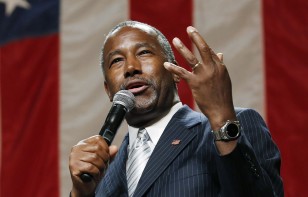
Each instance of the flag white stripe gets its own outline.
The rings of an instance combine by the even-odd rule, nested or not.
[[[113,25],[128,18],[128,1],[110,1],[106,0],[98,1],[90,1],[77,0],[75,1],[62,1],[61,8],[61,59],[60,63],[61,95],[60,135],[61,153],[60,163],[61,173],[61,196],[67,196],[71,188],[70,174],[68,168],[68,158],[71,147],[80,140],[97,134],[110,108],[109,100],[104,93],[103,76],[99,66],[100,50],[102,44],[105,36]]]
[[[232,81],[233,94],[234,104],[237,106],[255,108],[265,119],[264,104],[264,83],[262,38],[261,5],[261,1],[247,0],[238,0],[234,1],[222,0],[218,1],[204,0],[195,0],[194,9],[194,24],[198,29],[215,52],[222,52],[224,55],[224,61],[229,71]]]

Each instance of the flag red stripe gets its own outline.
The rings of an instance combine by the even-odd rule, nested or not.
[[[1,57],[1,81],[2,139],[2,167],[1,182],[2,186],[1,195],[6,197],[25,196],[59,196],[59,175],[58,156],[59,146],[58,142],[59,84],[59,39],[58,35],[53,35],[44,37],[13,42],[5,46],[0,49]]]
[[[308,158],[304,156],[307,148],[306,143],[308,136],[306,123],[308,122],[308,104],[307,100],[308,96],[308,63],[307,59],[308,47],[307,11],[308,5],[306,0],[299,0],[289,1],[285,0],[273,1],[263,0],[264,31],[265,47],[266,93],[267,117],[268,123],[274,137],[282,153],[282,175],[284,179],[284,183],[286,196],[307,196],[308,194],[306,187],[308,180],[308,171],[304,170],[308,162]]]
[[[185,44],[189,49],[192,49],[192,45],[186,33],[186,27],[193,24],[193,17],[192,10],[193,4],[193,0],[168,0],[170,1],[161,0],[151,1],[151,3],[146,3],[140,0],[130,0],[130,19],[147,23],[159,29],[167,38],[170,42],[174,37],[179,37]],[[182,102],[192,107],[194,103],[193,99],[190,93],[191,92],[187,84],[182,80],[179,84],[179,92]],[[185,68],[189,69],[186,63],[182,57],[176,52],[176,58],[179,64]]]

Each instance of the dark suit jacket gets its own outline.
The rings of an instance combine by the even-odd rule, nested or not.
[[[184,106],[175,114],[165,129],[149,160],[136,189],[134,196],[172,197],[223,196],[260,196],[264,197],[275,196],[283,196],[283,189],[282,180],[280,176],[280,155],[279,151],[271,138],[269,131],[260,115],[252,109],[236,109],[237,117],[241,124],[241,134],[236,149],[228,155],[224,156],[219,156],[216,149],[208,120],[203,114],[193,111],[189,107]],[[96,196],[127,196],[126,167],[128,139],[128,134],[124,140],[115,159],[111,164],[108,169],[105,176],[96,189]],[[172,140],[180,140],[179,145],[173,145]]]

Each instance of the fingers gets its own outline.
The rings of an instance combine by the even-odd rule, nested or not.
[[[72,149],[70,155],[70,162],[69,162],[71,174],[78,178],[82,173],[86,173],[90,174],[94,177],[95,181],[99,181],[104,174],[109,164],[110,156],[111,158],[109,147],[105,141],[102,137],[97,135],[81,141],[76,145]],[[110,149],[112,150],[113,158],[116,153],[117,149],[118,148],[114,147]]]
[[[174,38],[172,42],[174,46],[177,50],[186,60],[191,67],[192,67],[198,63],[199,62],[193,53],[179,40],[181,39],[175,38]]]
[[[187,27],[187,32],[189,37],[196,46],[199,52],[204,64],[210,64],[213,60],[213,54],[216,56],[208,45],[199,33],[196,28],[195,28],[191,26]]]
[[[84,152],[81,154],[79,154],[79,160],[84,162],[92,164],[94,166],[102,171],[103,169],[107,168],[107,165],[109,161],[109,156],[108,154],[104,154],[104,157],[101,156],[97,153],[89,153],[91,152],[84,153]]]
[[[181,67],[176,65],[169,62],[165,62],[164,65],[165,68],[170,72],[177,75],[179,77],[187,81],[189,81],[190,77],[191,77],[192,73]]]
[[[105,161],[108,161],[110,156],[109,155],[109,150],[108,146],[105,141],[101,136],[97,135],[84,140],[83,140],[76,145],[79,149],[87,155],[91,156],[91,154],[95,154],[95,157],[97,157],[97,159],[101,159]]]
[[[174,38],[172,42],[174,46],[178,51],[186,60],[191,67],[193,71],[196,71],[201,70],[196,68],[201,67],[209,69],[213,69],[213,67],[218,67],[216,66],[222,65],[223,59],[222,54],[219,53],[216,55],[199,33],[195,27],[189,26],[188,28],[187,26],[187,31],[188,35],[191,40],[196,46],[199,52],[202,59],[203,60],[198,60],[194,54],[177,38]]]

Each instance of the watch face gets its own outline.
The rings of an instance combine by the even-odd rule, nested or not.
[[[230,138],[234,138],[238,136],[239,134],[239,129],[237,125],[233,123],[230,123],[227,127],[226,129],[227,133],[227,134]]]

